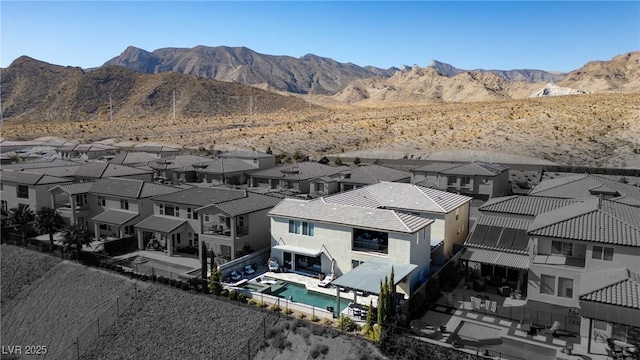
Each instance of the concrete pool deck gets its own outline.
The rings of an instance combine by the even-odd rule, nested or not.
[[[587,354],[586,346],[580,344],[580,340],[578,336],[564,337],[554,337],[549,334],[539,332],[535,335],[531,335],[522,330],[522,326],[519,322],[510,320],[502,319],[495,316],[481,314],[474,312],[461,309],[457,309],[436,305],[433,309],[427,312],[421,319],[422,322],[436,327],[445,326],[447,331],[438,339],[433,339],[420,337],[421,340],[444,346],[452,346],[447,341],[451,335],[455,334],[460,328],[461,322],[469,323],[484,327],[491,330],[501,337],[521,342],[556,350],[558,359],[581,359],[606,360],[607,355]],[[572,347],[572,355],[567,355],[560,351],[567,345]],[[525,359],[530,359],[535,360],[536,356],[526,357],[522,354],[509,354]],[[475,353],[478,350],[474,347],[468,347]]]

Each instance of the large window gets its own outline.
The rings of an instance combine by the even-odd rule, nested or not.
[[[560,241],[554,241],[556,240],[552,241],[551,254],[560,255],[562,255],[568,257],[572,257],[573,255],[573,243]]]
[[[318,182],[319,183],[315,183],[315,191],[318,192],[323,192],[324,190],[324,183]]]
[[[166,206],[164,207],[165,215],[171,216],[175,216],[175,208],[172,206]]]
[[[466,176],[462,176],[464,177],[461,177],[461,186],[466,186],[470,184],[470,177]]]
[[[97,197],[98,205],[101,206],[105,206],[106,202],[106,200],[104,196],[99,196]]]
[[[28,199],[29,197],[29,191],[28,186],[24,185],[18,185],[17,188],[17,197],[19,198],[23,198]]]
[[[448,185],[452,185],[456,184],[457,180],[457,177],[455,176],[447,176],[448,184]]]
[[[598,246],[593,246],[593,250],[592,257],[594,259],[610,261],[613,261],[613,256],[614,250],[613,248]]]
[[[542,294],[556,295],[555,294],[555,277],[553,276],[545,275],[541,275],[540,292]]]
[[[353,229],[353,245],[352,249],[356,251],[371,251],[375,252],[388,253],[388,233],[384,232],[370,230],[360,229]]]
[[[120,202],[121,209],[128,210],[129,208],[129,203],[127,199],[121,199]]]
[[[310,236],[314,236],[314,223],[310,222],[303,222],[296,220],[289,220],[289,233],[300,234]]]
[[[558,280],[558,296],[562,297],[571,298],[573,297],[573,279],[571,279],[559,277]]]

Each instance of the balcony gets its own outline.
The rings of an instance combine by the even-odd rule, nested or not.
[[[203,224],[203,234],[208,235],[222,236],[231,237],[231,229],[225,225],[213,223]],[[236,237],[246,236],[249,233],[248,226],[242,227],[236,227]]]
[[[563,266],[581,268],[585,268],[585,258],[572,257],[568,257],[559,255],[544,255],[540,254],[535,256],[533,260],[533,264],[540,264],[558,266]]]

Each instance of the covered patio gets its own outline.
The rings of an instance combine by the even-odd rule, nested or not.
[[[172,256],[177,245],[176,242],[180,243],[181,233],[187,221],[174,218],[164,217],[153,215],[138,223],[135,227],[137,231],[138,243],[139,249],[144,250],[148,246],[155,250],[159,250],[166,251],[169,256]]]
[[[465,274],[476,280],[471,282],[471,286],[478,291],[485,291],[486,286],[495,286],[497,292],[504,296],[508,296],[512,293],[516,293],[522,296],[526,296],[529,261],[528,255],[519,254],[482,249],[468,247],[460,258],[465,269]]]
[[[133,224],[135,219],[137,218],[139,214],[135,212],[126,211],[109,209],[91,218],[91,220],[94,224],[95,241],[99,241],[101,237],[105,236],[113,238],[121,238],[134,235],[134,228]]]

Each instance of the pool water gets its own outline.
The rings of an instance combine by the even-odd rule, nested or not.
[[[151,268],[154,268],[154,275],[171,277],[170,274],[179,274],[193,269],[192,268],[180,265],[170,263],[159,260],[143,257],[138,255],[130,258],[117,261],[116,263],[120,265],[132,268],[138,272],[143,273],[151,273]]]
[[[330,306],[335,308],[337,304],[336,298],[328,295],[312,291],[308,291],[305,286],[294,283],[285,283],[284,285],[273,292],[268,289],[264,293],[287,299],[291,298],[293,302],[297,302],[325,309]],[[341,297],[340,304],[340,312],[346,309],[350,300]]]
[[[545,347],[535,345],[506,338],[502,338],[502,344],[491,346],[486,346],[486,348],[493,352],[498,352],[503,354],[502,357],[506,359],[513,358],[533,360],[549,360],[556,359],[556,350]],[[505,354],[513,355],[512,358]]]

